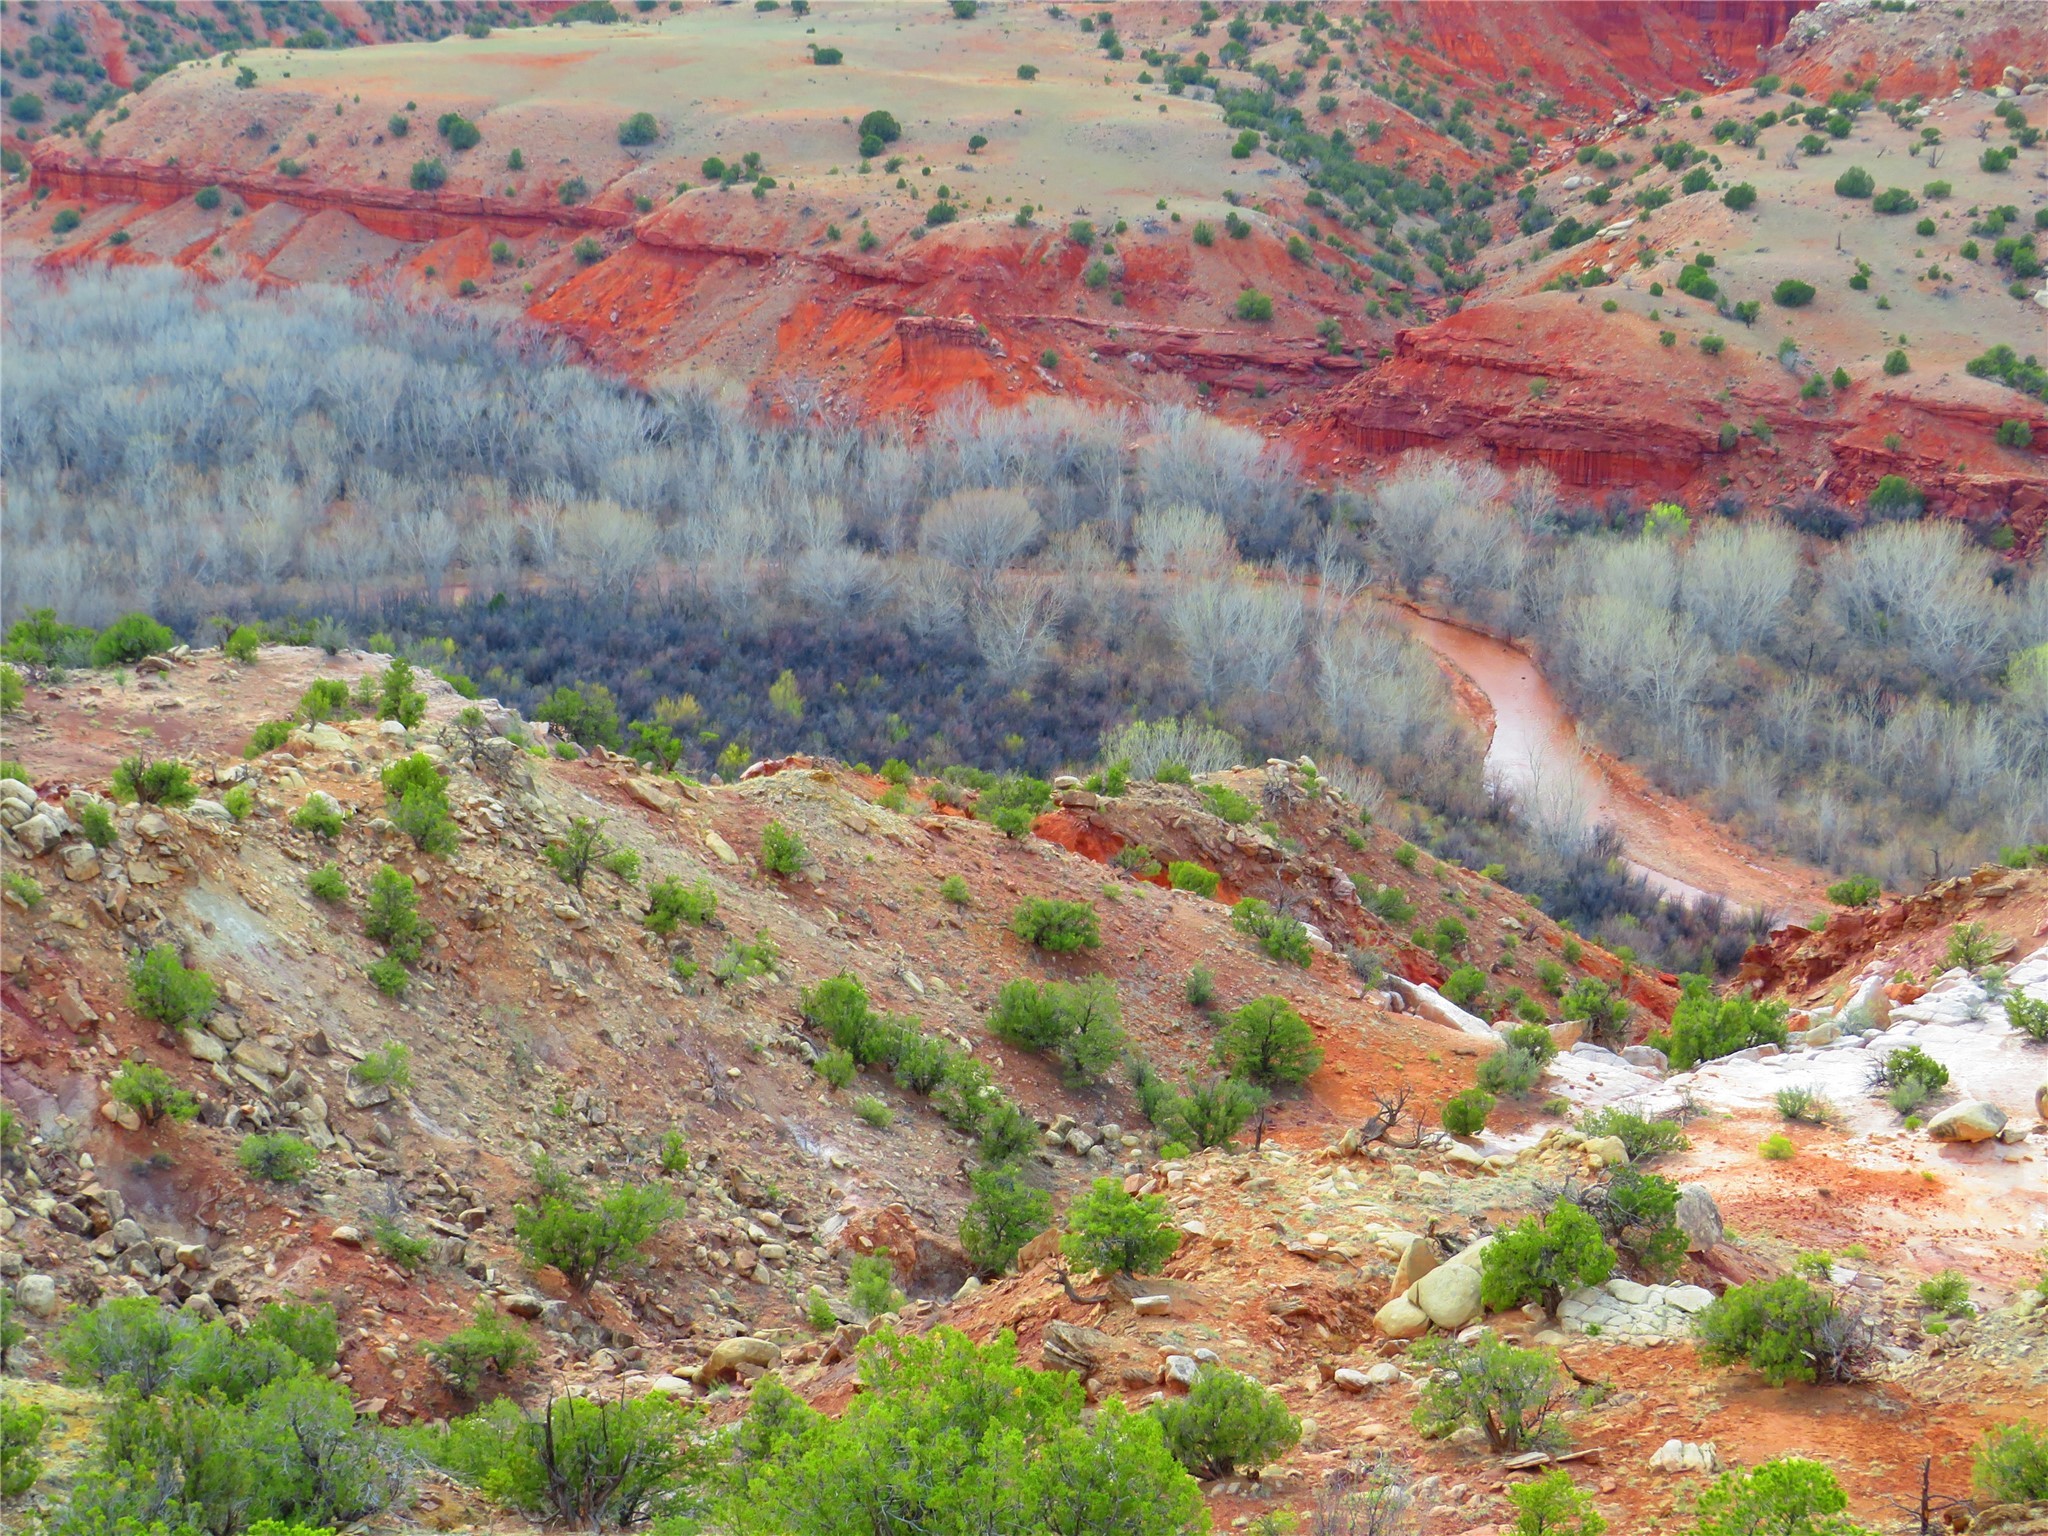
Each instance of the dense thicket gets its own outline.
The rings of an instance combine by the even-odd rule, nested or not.
[[[371,292],[201,290],[162,268],[85,273],[24,293],[12,308],[1,459],[9,556],[0,593],[10,620],[37,606],[93,624],[140,604],[192,633],[211,614],[340,614],[357,638],[454,639],[456,665],[486,689],[532,709],[562,685],[604,684],[629,722],[656,718],[678,735],[686,765],[707,769],[722,751],[812,749],[875,762],[888,756],[1045,770],[1090,759],[1103,732],[1129,717],[1213,710],[1261,745],[1332,747],[1408,781],[1477,781],[1476,754],[1436,670],[1394,631],[1329,599],[1314,607],[1240,563],[1305,552],[1324,531],[1288,459],[1254,434],[1181,409],[1134,417],[1048,402],[1010,413],[963,401],[940,412],[921,443],[837,429],[808,417],[778,430],[702,390],[641,394],[574,364],[534,332]],[[1361,586],[1357,565],[1324,551],[1341,599]]]
[[[1135,716],[1208,720],[1250,757],[1308,750],[1349,785],[1386,783],[1444,815],[1408,830],[1450,856],[1506,866],[1511,880],[1585,923],[1624,912],[1653,926],[1636,948],[1697,967],[1740,942],[1719,914],[1659,914],[1578,808],[1489,797],[1479,749],[1436,666],[1370,596],[1373,581],[1422,593],[1537,641],[1562,690],[1605,740],[1764,837],[1832,867],[1863,865],[1896,882],[2048,836],[2048,583],[2022,581],[1951,525],[1881,522],[1838,542],[1805,539],[1774,522],[1566,507],[1552,480],[1414,454],[1368,489],[1326,496],[1306,488],[1283,449],[1195,410],[948,404],[915,440],[832,425],[801,387],[780,392],[780,426],[704,388],[640,392],[570,361],[554,340],[471,308],[413,307],[380,291],[201,289],[166,268],[128,268],[24,286],[9,308],[0,458],[7,550],[0,601],[9,622],[38,606],[92,624],[142,605],[197,638],[209,617],[338,615],[359,643],[380,634],[531,712],[564,687],[609,689],[623,729],[642,719],[672,732],[672,761],[698,771],[788,749],[1043,773],[1088,762],[1104,734]]]

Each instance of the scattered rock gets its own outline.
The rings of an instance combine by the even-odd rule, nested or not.
[[[1333,1377],[1335,1384],[1342,1390],[1354,1393],[1361,1393],[1370,1389],[1371,1383],[1366,1373],[1355,1368],[1346,1367],[1335,1370]]]
[[[11,828],[13,837],[31,857],[39,857],[58,842],[62,834],[59,824],[49,811],[40,811]]]
[[[634,800],[646,807],[666,815],[671,815],[680,809],[681,801],[656,782],[648,779],[636,777],[628,780],[626,785],[628,792]]]
[[[303,733],[314,750],[328,752],[347,752],[350,740],[340,731],[327,723],[319,723],[311,726]]]
[[[715,831],[707,830],[704,835],[705,846],[725,864],[736,867],[739,863],[739,857],[729,844]]]
[[[1174,1354],[1167,1357],[1164,1364],[1164,1379],[1166,1383],[1191,1388],[1199,1377],[1199,1363],[1188,1355]]]
[[[1166,1315],[1171,1312],[1173,1299],[1170,1295],[1150,1295],[1132,1298],[1132,1310],[1139,1315]]]
[[[253,1039],[245,1038],[234,1046],[230,1054],[232,1060],[272,1078],[282,1078],[290,1071],[289,1064],[281,1053]]]
[[[129,1105],[111,1101],[101,1104],[100,1113],[105,1120],[131,1132],[140,1131],[141,1121],[138,1111]]]
[[[82,997],[76,980],[67,980],[57,997],[57,1011],[60,1018],[65,1024],[76,1032],[82,1033],[100,1020],[100,1016]]]
[[[1115,1341],[1107,1334],[1083,1326],[1056,1321],[1047,1325],[1042,1337],[1042,1359],[1048,1367],[1073,1371],[1088,1375],[1115,1350]]]
[[[351,1077],[345,1085],[345,1098],[350,1107],[357,1109],[378,1107],[389,1103],[392,1096],[388,1085],[380,1083],[363,1083]]]
[[[227,1059],[227,1046],[212,1033],[196,1030],[181,1031],[181,1039],[189,1055],[206,1063],[221,1063]]]
[[[99,851],[88,843],[75,843],[64,846],[60,853],[65,879],[74,882],[84,882],[97,878],[102,872],[102,864]]]

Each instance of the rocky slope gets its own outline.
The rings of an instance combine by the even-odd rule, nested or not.
[[[1494,1030],[1441,998],[1444,962],[1409,937],[1456,917],[1494,996],[1517,984],[1555,1013],[1538,962],[1625,985],[1640,1033],[1670,1013],[1670,979],[1633,973],[1479,875],[1420,859],[1293,763],[1219,775],[1258,809],[1234,825],[1192,788],[1141,783],[1112,798],[1069,787],[1028,836],[1010,839],[917,780],[900,803],[867,771],[798,759],[762,763],[734,786],[688,784],[607,754],[535,755],[449,729],[462,701],[436,682],[417,730],[365,719],[311,727],[252,759],[241,748],[317,679],[373,676],[384,658],[271,647],[246,666],[205,650],[31,686],[6,742],[36,782],[3,785],[5,1097],[29,1135],[5,1170],[6,1276],[29,1319],[28,1374],[49,1379],[48,1332],[93,1297],[142,1291],[208,1314],[287,1294],[330,1297],[343,1318],[345,1378],[363,1410],[403,1423],[457,1406],[419,1352],[487,1303],[533,1323],[546,1353],[522,1389],[699,1390],[727,1417],[766,1367],[826,1407],[845,1401],[858,1322],[843,1298],[852,1254],[887,1254],[908,1297],[901,1324],[1016,1331],[1033,1358],[1138,1401],[1184,1382],[1207,1352],[1272,1384],[1311,1424],[1302,1446],[1259,1481],[1225,1480],[1208,1490],[1219,1521],[1307,1504],[1328,1473],[1372,1451],[1401,1459],[1430,1533],[1491,1530],[1513,1471],[1471,1444],[1415,1436],[1410,1336],[1476,1320],[1458,1277],[1482,1236],[1619,1153],[1558,1113],[1618,1101],[1685,1109],[1691,1146],[1658,1166],[1688,1183],[1690,1260],[1662,1289],[1619,1280],[1560,1309],[1493,1316],[1491,1327],[1553,1348],[1604,1393],[1571,1416],[1578,1474],[1621,1530],[1665,1529],[1700,1481],[1649,1463],[1667,1440],[1713,1445],[1690,1462],[1747,1463],[1790,1447],[1829,1461],[1864,1512],[1916,1485],[1896,1432],[1910,1421],[1943,1490],[1961,1492],[1980,1431],[2026,1413],[2048,1386],[2048,1339],[2027,1266],[2048,1220],[2024,1080],[2042,1066],[1968,977],[1889,996],[1882,1028],[1838,985],[1785,1054],[1664,1078],[1655,1053],[1570,1045],[1530,1101],[1505,1101],[1480,1139],[1413,1149],[1414,1124],[1374,1137],[1393,1098],[1426,1121],[1499,1045]],[[1070,1297],[1043,1238],[1009,1277],[974,1282],[954,1240],[972,1144],[874,1072],[835,1095],[815,1075],[799,990],[841,970],[976,1056],[1044,1131],[1033,1169],[1062,1200],[1102,1173],[1168,1196],[1184,1241],[1157,1281]],[[1259,1146],[1166,1161],[1120,1080],[1087,1090],[988,1033],[986,1010],[1006,980],[1110,976],[1133,1044],[1171,1076],[1204,1069],[1215,1024],[1184,998],[1193,966],[1211,968],[1223,1004],[1277,992],[1307,1018],[1326,1056],[1300,1091],[1278,1099]],[[1683,1322],[1710,1291],[1860,1243],[1831,1282],[1885,1320],[1885,1365],[1859,1387],[1778,1392],[1694,1362]],[[1911,1038],[1956,1062],[1959,1083],[2004,1109],[2004,1137],[1939,1143],[1861,1111],[1800,1135],[1796,1162],[1759,1164],[1752,1149],[1766,1122],[1745,1072],[1825,1070]],[[538,1153],[591,1184],[652,1178],[670,1130],[691,1156],[669,1179],[684,1208],[641,1265],[580,1291],[522,1260],[510,1226]],[[704,881],[718,896],[715,922],[665,940],[644,929],[639,885],[596,870],[578,895],[540,857],[571,816],[595,817],[641,860],[638,878]],[[402,1001],[372,989],[358,903],[383,864],[411,874],[435,934]],[[384,818],[378,771],[414,749],[443,762],[461,841],[447,857],[424,856]],[[128,960],[159,943],[215,976],[222,1002],[202,1030],[173,1035],[134,1011]],[[104,849],[83,839],[75,818],[136,749],[187,763],[203,795],[185,810],[123,807]],[[1013,904],[1040,895],[1093,903],[1104,941],[1077,961],[1031,952],[1007,928]],[[198,1098],[195,1123],[146,1126],[105,1092],[122,1060],[154,1062]],[[1272,961],[1231,924],[1227,902],[1250,894],[1284,904],[1312,927],[1307,968]],[[274,1126],[306,1137],[322,1159],[303,1185],[259,1184],[236,1164],[243,1138]],[[1944,1267],[1967,1274],[1982,1321],[1929,1331],[1912,1287]],[[812,861],[798,878],[763,874],[753,853],[771,819],[798,832]],[[447,1529],[500,1518],[439,1484],[413,1519]],[[1215,899],[1164,889],[1149,865],[1181,858],[1219,873]],[[393,1041],[410,1048],[411,1084],[394,1092],[353,1069]],[[382,1222],[431,1243],[425,1269],[408,1274],[379,1247]],[[331,844],[290,819],[317,794],[351,814]],[[765,936],[774,968],[717,982],[719,956]],[[307,894],[307,871],[333,860],[352,894],[336,906]],[[2048,953],[2006,982],[2048,998]],[[814,1290],[846,1321],[824,1334],[804,1321]],[[868,1092],[892,1113],[879,1127],[853,1111]],[[1351,949],[1376,952],[1388,979],[1346,962]],[[965,881],[966,905],[940,898],[946,876]]]

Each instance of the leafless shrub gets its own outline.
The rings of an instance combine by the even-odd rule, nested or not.
[[[926,641],[955,632],[963,620],[964,584],[958,572],[943,562],[927,559],[910,560],[902,569],[897,586],[897,606],[907,629],[915,637]]]
[[[1193,720],[1166,719],[1152,722],[1134,721],[1106,734],[1100,744],[1100,759],[1105,763],[1126,760],[1134,777],[1153,779],[1163,765],[1176,764],[1197,775],[1219,772],[1244,762],[1245,750],[1239,739],[1211,725]]]
[[[1415,1518],[1424,1511],[1418,1503],[1407,1469],[1383,1453],[1372,1459],[1354,1459],[1348,1466],[1330,1472],[1316,1490],[1306,1529],[1309,1536],[1405,1536],[1415,1529]]]
[[[1569,865],[1582,857],[1594,842],[1597,830],[1595,791],[1578,761],[1553,753],[1536,754],[1518,777],[1517,811],[1539,846],[1561,865]]]
[[[1047,542],[1042,562],[1049,568],[1067,573],[1071,577],[1092,577],[1109,570],[1114,562],[1114,557],[1095,528],[1087,526],[1069,528],[1052,536]]]
[[[790,562],[788,580],[790,591],[808,610],[841,618],[868,608],[885,600],[895,584],[895,573],[890,564],[873,555],[838,544],[820,544],[804,550]]]
[[[1375,820],[1384,815],[1388,802],[1389,792],[1385,782],[1378,774],[1348,757],[1336,755],[1317,760],[1322,777],[1339,793],[1363,814]]]

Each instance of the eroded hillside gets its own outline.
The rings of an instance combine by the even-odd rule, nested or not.
[[[2031,549],[2047,502],[2039,456],[1998,436],[2015,419],[2048,444],[2036,393],[1966,371],[1992,338],[2029,326],[2038,274],[1997,251],[1985,214],[2007,204],[2031,219],[2038,136],[1995,170],[1979,161],[2037,107],[2038,37],[2016,0],[1990,0],[1963,13],[1842,6],[1597,7],[1449,7],[1265,7],[1206,20],[1195,5],[1122,5],[1113,22],[1034,6],[771,9],[696,7],[364,49],[276,49],[181,65],[84,132],[36,136],[8,208],[14,246],[43,263],[171,261],[203,275],[292,283],[397,280],[447,299],[516,308],[577,342],[591,358],[655,385],[691,374],[738,381],[778,412],[843,421],[922,415],[964,388],[1003,404],[1046,393],[1113,402],[1199,400],[1254,419],[1340,472],[1422,445],[1548,465],[1570,486],[1755,501],[1815,487],[1851,505],[1896,474],[1943,512],[2010,522]],[[1839,173],[1891,164],[1934,228],[1835,196]],[[1812,308],[1776,308],[1772,293],[1788,277],[1817,288]],[[1677,282],[1702,253],[1720,261],[1711,286]],[[862,139],[875,110],[900,137]]]

